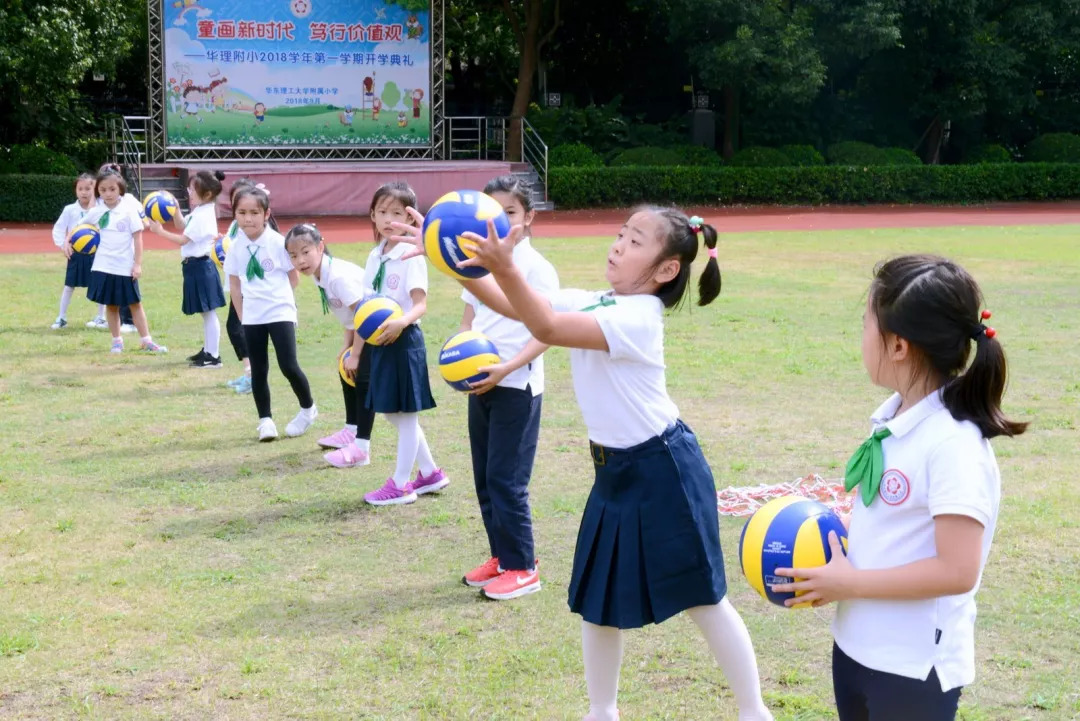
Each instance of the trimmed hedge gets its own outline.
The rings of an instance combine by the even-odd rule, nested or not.
[[[1068,133],[1051,133],[1040,136],[1026,146],[1023,157],[1025,162],[1048,163],[1080,163],[1080,135]]]
[[[790,205],[900,203],[967,203],[993,201],[1042,200],[1080,197],[1080,164],[1026,164],[873,166],[865,167],[834,166],[773,168],[647,167],[627,167],[584,169],[552,168],[549,179],[549,195],[558,208],[609,206],[623,207],[645,202],[691,204],[771,204]]]
[[[677,166],[683,164],[678,152],[668,148],[647,146],[626,149],[620,152],[611,159],[610,166]]]
[[[922,159],[912,151],[905,148],[891,147],[882,149],[883,154],[887,165],[922,165]]]
[[[963,162],[969,164],[1006,163],[1013,162],[1013,157],[1010,151],[1002,145],[998,144],[989,144],[987,145],[977,146],[966,155]]]
[[[78,171],[72,160],[66,155],[48,148],[42,143],[22,145],[14,145],[0,155],[0,173],[24,173],[54,175],[76,175]]]
[[[779,149],[789,160],[788,165],[795,166],[820,166],[825,165],[825,158],[813,145],[783,145]]]
[[[735,153],[729,162],[732,167],[783,167],[790,166],[791,162],[787,156],[777,149],[759,146],[749,146]]]
[[[583,143],[571,143],[553,147],[549,153],[548,162],[551,167],[599,167],[604,165],[603,161],[600,156]]]
[[[830,165],[853,166],[865,166],[884,165],[888,164],[884,153],[881,149],[871,144],[859,141],[842,141],[829,146],[826,150],[826,156]]]
[[[67,204],[75,201],[75,176],[35,175],[0,175],[0,221],[29,222],[55,222]]]

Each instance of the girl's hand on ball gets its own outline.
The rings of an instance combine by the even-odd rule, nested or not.
[[[389,237],[392,241],[411,245],[415,247],[404,254],[401,259],[406,260],[414,257],[426,255],[422,234],[422,229],[425,217],[414,208],[407,206],[406,211],[416,224],[412,225],[395,221],[391,222],[391,226],[400,234]]]
[[[806,592],[801,595],[784,601],[787,607],[808,603],[816,607],[836,601],[847,600],[857,597],[856,584],[858,571],[853,567],[844,552],[842,544],[834,531],[829,531],[828,540],[832,554],[830,562],[824,566],[804,569],[780,568],[775,569],[775,575],[803,579],[789,583],[772,585],[771,590],[778,593],[797,592]]]
[[[165,231],[162,225],[156,221],[152,220],[149,220],[148,223],[150,230],[155,233],[160,235]]]
[[[489,373],[487,377],[470,385],[469,395],[481,395],[493,389],[509,374],[510,370],[505,363],[477,368],[478,372],[484,372]]]
[[[142,273],[141,264],[134,264],[132,270],[131,276],[133,280],[138,280],[141,276]]]
[[[355,378],[355,374],[358,367],[359,358],[355,355],[350,355],[349,357],[344,359],[342,364],[349,378]]]
[[[460,236],[467,241],[461,244],[462,248],[475,256],[457,264],[461,268],[473,266],[480,266],[496,274],[507,271],[513,267],[513,250],[523,232],[523,227],[519,225],[512,226],[509,232],[505,238],[499,238],[495,226],[494,221],[489,219],[487,223],[488,234],[486,238],[467,232]]]
[[[374,341],[374,345],[389,345],[396,341],[406,326],[407,324],[404,318],[398,318],[385,321],[379,328],[379,333]]]
[[[73,249],[70,242],[65,242],[61,249],[66,258],[69,259],[71,258],[73,253]]]

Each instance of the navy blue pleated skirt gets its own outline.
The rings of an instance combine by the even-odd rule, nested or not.
[[[371,352],[371,376],[365,403],[368,409],[378,413],[413,413],[432,408],[436,405],[430,389],[424,337],[418,325],[414,324],[407,327],[395,342],[389,345],[370,345],[364,348],[364,354]]]
[[[198,314],[225,306],[225,299],[220,277],[213,261],[207,256],[187,258],[182,264],[183,286],[182,312],[186,315]]]
[[[88,300],[109,306],[126,306],[141,302],[141,296],[137,280],[132,279],[130,275],[123,276],[99,271],[92,271],[87,294]]]
[[[579,529],[568,596],[569,608],[592,624],[628,629],[661,622],[689,608],[719,603],[726,594],[726,581],[718,529],[717,498],[713,476],[693,433],[680,420],[661,435],[628,449],[610,449],[590,443],[596,474]]]
[[[88,287],[90,282],[90,277],[94,256],[80,253],[73,252],[67,263],[65,278],[65,286],[74,288],[81,287]]]

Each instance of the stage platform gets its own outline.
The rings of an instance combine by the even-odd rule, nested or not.
[[[226,173],[225,188],[229,188],[233,180],[245,176],[265,185],[270,190],[273,213],[278,216],[308,217],[354,215],[367,215],[373,193],[382,184],[396,180],[406,181],[417,194],[421,210],[425,209],[445,192],[465,188],[480,189],[493,177],[510,173],[521,164],[495,161],[394,161],[341,162],[323,161],[308,162],[226,161],[214,163],[180,163],[142,166],[144,192],[160,188],[176,193],[182,189],[184,177],[204,169],[220,170]],[[218,218],[229,218],[228,195],[225,191],[218,199]]]

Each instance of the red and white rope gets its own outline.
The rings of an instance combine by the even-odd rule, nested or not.
[[[765,485],[737,487],[731,486],[718,491],[718,510],[721,515],[740,517],[748,516],[769,501],[782,496],[795,495],[818,501],[840,513],[850,513],[855,495],[845,491],[842,480],[826,480],[817,474],[812,473],[793,481],[771,485]]]

